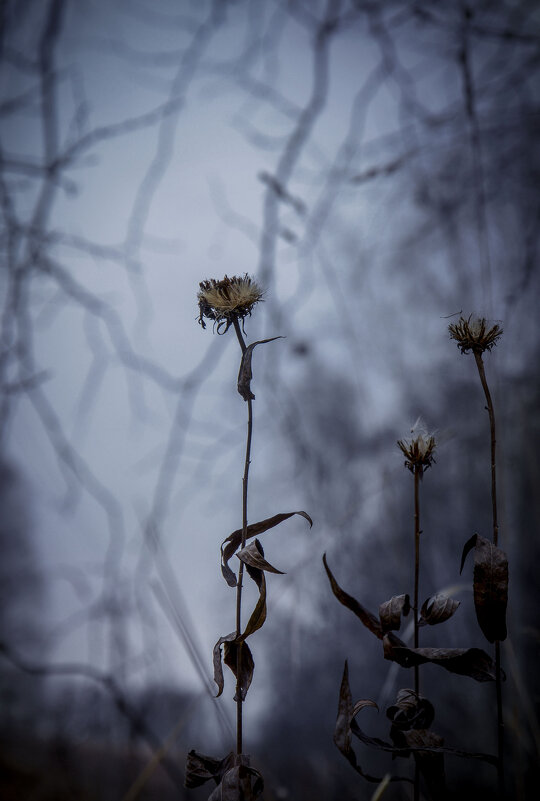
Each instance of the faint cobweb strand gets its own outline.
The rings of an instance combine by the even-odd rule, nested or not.
[[[498,522],[497,499],[496,470],[496,427],[494,409],[491,396],[487,382],[481,352],[473,351],[481,382],[485,395],[490,425],[491,457],[491,485],[492,507],[493,544],[498,547]],[[504,724],[502,700],[502,678],[500,648],[500,641],[496,640],[495,645],[496,691],[497,713],[498,789],[500,798],[504,798]]]
[[[248,484],[253,424],[252,399],[247,399],[248,411],[246,449],[242,493],[242,533],[241,548],[243,549],[245,545],[247,534],[248,504]],[[236,751],[239,756],[242,752],[243,726],[242,703],[242,644],[237,647],[237,682],[236,686],[237,720],[237,734]],[[241,611],[244,564],[240,559],[237,584],[236,611],[236,637],[239,638],[241,634]],[[238,318],[233,316],[233,324],[243,355],[246,350],[246,346]]]

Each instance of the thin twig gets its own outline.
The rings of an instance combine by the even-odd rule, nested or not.
[[[493,544],[498,547],[498,521],[497,502],[496,479],[496,428],[494,410],[491,396],[487,382],[481,353],[474,351],[475,358],[480,378],[485,395],[490,424],[491,450],[491,485],[492,507],[493,531]]]
[[[473,350],[474,355],[480,378],[485,395],[490,424],[491,460],[491,484],[493,539],[493,544],[498,547],[498,523],[497,500],[496,467],[496,427],[494,409],[491,396],[486,378],[481,351]],[[496,694],[497,714],[498,789],[500,799],[504,798],[504,723],[502,699],[502,678],[500,648],[500,641],[495,641]]]

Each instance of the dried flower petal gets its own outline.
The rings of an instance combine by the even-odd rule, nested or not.
[[[503,332],[502,328],[497,324],[489,327],[488,323],[485,318],[475,318],[471,315],[467,319],[460,317],[458,323],[449,325],[450,337],[456,341],[462,353],[466,353],[469,350],[480,354],[496,345],[499,338]]]
[[[220,329],[225,325],[224,334],[235,319],[242,319],[251,314],[254,305],[262,300],[263,292],[257,282],[247,274],[242,277],[234,276],[230,279],[227,275],[221,280],[210,279],[200,282],[198,295],[199,313],[199,321],[203,328],[207,327],[204,321],[205,317],[214,321],[217,325],[218,333],[221,333]]]

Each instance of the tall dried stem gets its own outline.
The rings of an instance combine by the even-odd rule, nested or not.
[[[414,591],[414,600],[413,604],[414,620],[414,647],[419,648],[419,625],[418,606],[419,584],[420,552],[420,520],[419,489],[420,475],[418,470],[415,470],[414,475],[414,529],[415,551]],[[415,687],[416,694],[419,694],[419,667],[417,664],[414,669]]]
[[[419,622],[418,607],[419,585],[420,553],[420,516],[419,493],[419,485],[421,477],[420,468],[416,467],[414,471],[414,529],[415,551],[414,592],[413,608],[414,620],[414,647],[419,648]],[[419,801],[420,795],[420,770],[417,762],[415,762],[414,793],[414,801]],[[417,697],[420,691],[419,676],[419,666],[415,664],[414,671],[414,687]]]
[[[491,459],[491,482],[492,512],[493,544],[498,547],[498,522],[497,499],[496,462],[496,424],[493,404],[486,378],[482,355],[478,350],[473,350],[475,359],[486,400],[486,407],[488,412],[490,425]],[[502,700],[502,678],[500,648],[500,641],[496,640],[495,645],[496,687],[497,719],[498,783],[499,798],[504,798],[504,724]]]
[[[253,423],[252,400],[247,399],[248,413],[246,447],[242,491],[242,533],[241,548],[244,548],[247,536],[248,514],[248,485]],[[243,711],[242,688],[242,646],[240,645],[237,651],[237,674],[236,693],[237,715],[236,750],[238,756],[242,753],[243,739]],[[240,560],[237,583],[236,602],[236,637],[239,638],[241,634],[241,615],[244,563]],[[233,317],[233,325],[243,354],[246,350],[246,346],[238,319]]]

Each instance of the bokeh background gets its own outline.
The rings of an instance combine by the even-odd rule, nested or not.
[[[425,644],[486,647],[473,613],[470,564],[459,576],[461,549],[473,532],[490,535],[489,428],[475,365],[448,340],[447,323],[474,312],[504,326],[504,337],[485,361],[497,412],[501,541],[510,558],[509,638],[503,648],[509,798],[531,798],[539,755],[538,694],[539,423],[538,254],[540,230],[540,13],[533,0],[432,3],[426,0],[154,0],[8,0],[0,5],[0,187],[1,229],[0,682],[1,792],[7,800],[205,798],[209,791],[182,790],[185,756],[190,748],[222,757],[233,745],[233,680],[229,673],[223,698],[213,699],[212,647],[234,627],[234,594],[219,573],[219,543],[240,525],[247,406],[235,390],[240,351],[232,331],[222,336],[197,324],[198,281],[249,272],[265,287],[265,298],[246,322],[247,339],[284,336],[254,352],[255,429],[250,484],[250,521],[302,508],[314,518],[313,529],[295,517],[263,536],[268,559],[287,575],[269,577],[268,622],[252,639],[256,674],[245,707],[246,747],[266,779],[265,799],[369,799],[375,789],[357,776],[331,743],[341,674],[348,657],[353,695],[378,700],[382,712],[362,712],[365,730],[388,739],[384,710],[411,676],[382,658],[380,644],[332,597],[321,559],[324,551],[341,585],[372,609],[393,595],[412,591],[412,479],[395,444],[420,416],[438,436],[437,460],[422,485],[422,598],[444,589],[462,602],[457,615],[442,628],[422,634]],[[437,708],[435,727],[451,746],[495,752],[494,687],[425,667],[426,692]],[[449,796],[493,798],[496,777],[491,767],[448,758]],[[359,762],[373,773],[408,771],[408,765],[356,744]],[[410,790],[397,783],[384,792],[389,799],[409,798]]]

